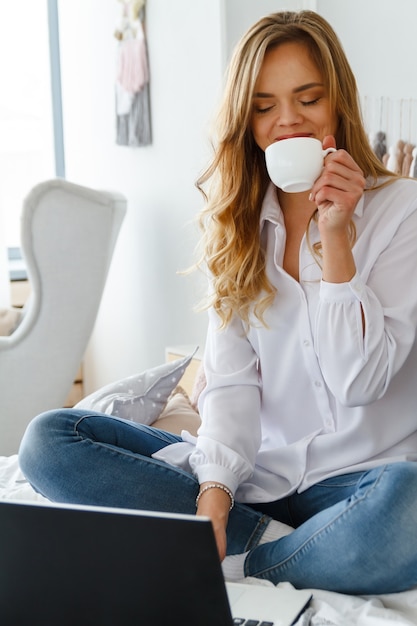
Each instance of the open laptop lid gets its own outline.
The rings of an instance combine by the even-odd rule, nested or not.
[[[232,623],[220,565],[216,557],[213,532],[209,521],[197,518],[93,507],[53,506],[2,501],[0,505],[0,623],[6,625],[60,625],[134,626],[190,625],[194,624],[228,626]]]
[[[161,626],[167,624],[171,626],[231,626],[233,622],[211,523],[207,518],[111,508],[0,501],[0,624],[17,626],[24,624],[36,625],[117,626]]]

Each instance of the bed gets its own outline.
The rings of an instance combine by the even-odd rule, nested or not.
[[[192,432],[198,425],[198,418],[193,401],[178,385],[193,355],[186,357],[112,384],[103,388],[84,399],[77,405],[143,421],[156,425],[165,428],[179,432],[184,425]],[[351,596],[312,588],[313,599],[310,606],[297,622],[296,626],[388,626],[401,624],[405,626],[417,625],[417,587],[405,592],[376,596]],[[34,491],[20,470],[17,454],[9,456],[0,456],[0,500],[11,500],[48,502],[44,497]],[[271,584],[253,579],[244,579],[249,584]],[[280,583],[281,587],[290,584]]]
[[[297,622],[297,626],[388,626],[401,624],[405,626],[417,625],[417,588],[406,592],[381,596],[365,597],[350,596],[313,589],[313,600],[311,606]],[[47,502],[45,498],[34,491],[26,480],[19,467],[17,454],[7,457],[0,457],[0,499]],[[283,583],[279,586],[289,585],[287,583]],[[253,579],[246,582],[253,583]]]

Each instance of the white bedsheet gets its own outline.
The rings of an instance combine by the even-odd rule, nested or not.
[[[406,626],[417,626],[417,587],[407,592],[395,594],[368,597],[352,596],[312,589],[313,599],[310,607],[298,621],[296,626],[396,626],[400,624]],[[25,479],[19,467],[17,455],[7,457],[0,457],[0,499],[9,499],[48,502],[45,498],[34,491]],[[246,579],[246,582],[260,584],[256,579]],[[281,588],[290,583],[280,583]]]

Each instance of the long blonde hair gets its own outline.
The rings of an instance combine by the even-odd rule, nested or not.
[[[376,180],[380,176],[394,176],[380,162],[371,148],[363,126],[355,78],[337,36],[327,21],[313,11],[288,12],[284,11],[262,18],[244,35],[234,52],[228,70],[223,99],[217,116],[217,135],[214,139],[216,147],[212,161],[197,182],[197,186],[206,198],[206,204],[200,216],[200,225],[202,229],[202,257],[212,278],[212,291],[207,306],[213,306],[226,326],[235,312],[248,324],[251,310],[262,321],[264,312],[274,298],[275,292],[266,275],[264,252],[260,244],[259,222],[262,203],[269,181],[266,169],[264,153],[256,144],[251,131],[252,99],[257,78],[267,51],[285,42],[299,42],[307,46],[325,81],[330,103],[338,118],[337,147],[346,149],[367,176]],[[209,181],[209,192],[203,189]]]

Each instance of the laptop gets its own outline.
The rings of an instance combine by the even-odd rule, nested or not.
[[[85,626],[232,626],[236,624],[255,626],[288,626],[296,621],[311,599],[311,593],[307,591],[249,584],[225,583],[218,555],[211,523],[207,518],[123,509],[2,500],[0,504],[0,623],[5,626]]]

